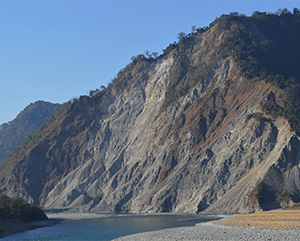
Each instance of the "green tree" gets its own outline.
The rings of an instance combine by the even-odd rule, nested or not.
[[[180,32],[179,34],[178,32],[177,39],[180,41],[184,40],[185,36],[186,38],[186,33],[182,32]]]
[[[47,218],[42,208],[38,205],[26,203],[21,197],[10,198],[3,194],[1,194],[0,197],[0,217],[2,220],[9,219],[16,219],[21,220],[26,222],[46,220]]]

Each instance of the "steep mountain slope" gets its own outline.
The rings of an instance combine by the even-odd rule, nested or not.
[[[15,119],[8,123],[5,123],[0,126],[0,163],[2,159],[3,160],[8,153],[12,152],[15,147],[19,145],[24,138],[38,129],[42,125],[46,118],[51,116],[54,112],[54,111],[60,104],[53,104],[48,102],[40,101],[36,102],[29,105],[22,111],[20,113]]]
[[[300,200],[299,163],[299,139],[295,131],[297,126],[287,110],[296,103],[289,103],[290,86],[286,81],[284,87],[277,86],[276,74],[265,68],[261,69],[260,57],[254,50],[263,46],[270,48],[266,41],[278,43],[266,33],[276,25],[277,18],[285,25],[291,24],[290,14],[294,24],[299,24],[300,14],[283,13],[279,15],[269,15],[258,13],[249,18],[235,14],[220,17],[207,29],[201,29],[181,39],[178,44],[169,46],[159,58],[137,56],[107,88],[90,96],[84,96],[64,106],[44,130],[41,138],[1,168],[1,190],[11,196],[19,195],[32,202],[41,203],[48,209],[69,209],[108,212],[212,212],[222,213],[247,212],[287,205]],[[267,28],[269,18],[275,17],[274,25]],[[293,74],[293,85],[297,85],[297,74]],[[232,44],[237,40],[247,44]],[[292,78],[282,73],[283,77]]]

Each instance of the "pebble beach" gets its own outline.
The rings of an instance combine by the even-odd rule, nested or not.
[[[197,241],[201,240],[228,241],[245,240],[249,241],[253,240],[258,241],[275,240],[279,241],[286,240],[300,241],[300,210],[274,210],[276,211],[260,212],[249,214],[240,214],[220,220],[197,224],[196,226],[192,227],[175,228],[136,234],[127,236],[116,239],[113,241],[180,241]]]
[[[299,230],[278,230],[266,229],[258,227],[244,228],[236,226],[222,225],[213,221],[206,223],[202,223],[192,227],[175,228],[150,232],[136,234],[123,237],[113,240],[116,241],[188,241],[211,240],[218,241],[234,241],[238,240],[257,241],[276,240],[280,241],[285,240],[300,240],[300,234]]]
[[[199,241],[203,240],[218,241],[234,241],[238,240],[257,241],[277,240],[278,241],[287,240],[300,241],[300,210],[274,210],[276,211],[260,212],[249,214],[239,214],[222,219],[204,223],[200,223],[195,226],[189,227],[183,227],[166,229],[155,231],[135,234],[114,239],[114,241]],[[55,214],[48,214],[49,218],[72,219],[82,219],[99,218],[110,215],[87,213],[59,213]]]

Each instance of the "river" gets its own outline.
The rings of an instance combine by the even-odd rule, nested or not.
[[[33,241],[37,240],[42,241],[46,240],[49,241],[53,240],[58,241],[70,240],[101,241],[108,241],[119,237],[142,232],[185,226],[192,226],[197,223],[210,221],[218,218],[195,215],[153,215],[149,216],[129,215],[115,215],[108,217],[95,219],[73,220],[64,220],[60,223],[56,225],[37,229],[12,235],[1,239],[0,240],[15,241]]]

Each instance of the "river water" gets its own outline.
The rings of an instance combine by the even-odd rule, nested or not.
[[[104,241],[108,241],[119,237],[142,232],[185,226],[192,226],[197,223],[211,221],[213,218],[203,216],[173,215],[158,215],[148,216],[126,215],[116,215],[111,217],[95,219],[75,220],[66,220],[56,225],[49,227],[41,228],[21,233],[16,234],[0,239],[0,240],[15,241],[38,241],[51,240],[60,241],[67,240]]]

